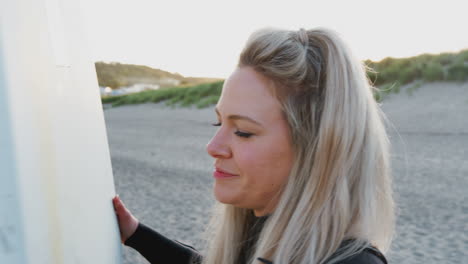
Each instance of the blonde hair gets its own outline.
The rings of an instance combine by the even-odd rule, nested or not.
[[[258,263],[256,259],[261,257],[279,264],[287,263],[308,264],[332,264],[358,253],[371,244],[384,253],[389,249],[394,229],[394,207],[389,160],[389,142],[383,123],[383,114],[375,100],[362,63],[353,56],[344,43],[333,31],[322,29],[291,31],[272,29],[263,29],[252,34],[240,56],[239,67],[249,67],[273,81],[272,93],[277,97],[282,106],[284,116],[290,128],[295,155],[295,159],[286,185],[281,191],[279,203],[264,225],[249,263]],[[209,226],[209,242],[203,263],[210,264],[236,264],[242,244],[246,241],[248,226],[253,222],[251,210],[218,204]],[[341,243],[349,239],[353,239],[343,247]]]

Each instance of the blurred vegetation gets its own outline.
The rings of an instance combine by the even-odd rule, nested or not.
[[[174,79],[179,81],[183,81],[183,76],[178,74],[174,74],[157,69],[154,69],[146,66],[136,65],[132,65],[116,63],[112,63],[96,62],[95,66],[98,78],[99,86],[115,88],[123,87],[132,85],[138,82],[143,83],[141,82],[152,84],[159,84],[160,80],[166,78]]]
[[[427,82],[444,81],[452,81],[463,82],[468,81],[468,49],[456,53],[424,54],[418,56],[406,58],[393,58],[389,57],[377,62],[367,60],[363,63],[368,67],[367,74],[372,84],[377,88],[374,93],[377,100],[380,101],[389,93],[399,93],[402,85],[407,85],[406,89],[408,94],[412,94],[415,90]]]
[[[128,104],[135,104],[151,102],[156,103],[163,101],[166,101],[166,105],[175,106],[182,106],[184,107],[194,105],[198,108],[203,108],[215,104],[219,99],[224,81],[216,81],[218,82],[208,83],[185,87],[184,86],[169,88],[164,88],[156,90],[152,90],[131,94],[118,96],[106,97],[102,97],[102,103],[109,103],[113,106],[116,106]]]
[[[425,54],[408,58],[386,58],[378,62],[367,60],[363,62],[367,68],[367,74],[374,87],[374,95],[377,101],[382,101],[387,94],[400,92],[403,86],[407,94],[412,95],[414,91],[427,82],[444,81],[452,81],[463,82],[468,81],[468,50],[463,50],[457,53],[442,53],[437,55]],[[166,101],[167,105],[191,106],[195,105],[199,108],[206,107],[217,103],[224,81],[213,81],[213,79],[193,78],[186,78],[184,85],[159,89],[126,95],[102,98],[102,102],[117,106],[125,104],[133,104]],[[169,73],[159,70],[155,70],[145,66],[139,66],[135,68],[127,68],[116,65],[113,69],[99,63],[96,63],[96,69],[101,68],[100,72],[104,86],[110,86],[114,81],[117,86],[122,85],[123,81],[119,82],[119,74],[126,76],[147,76],[147,74],[161,74],[161,76],[174,76]],[[178,78],[185,78],[179,75],[173,75]],[[193,85],[198,81],[203,83]],[[105,79],[107,73],[110,77]]]
[[[147,66],[140,65],[124,64],[114,62],[110,63],[100,62],[96,62],[95,65],[99,86],[106,87],[110,87],[113,89],[129,86],[139,83],[152,84],[156,84],[163,88],[174,86],[174,83],[178,83],[178,85],[190,85],[216,81],[220,79],[210,78],[205,78],[185,77],[177,73],[172,73],[158,69],[154,69]]]

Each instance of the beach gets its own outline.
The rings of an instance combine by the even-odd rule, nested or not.
[[[385,254],[390,263],[468,263],[468,83],[427,83],[414,91],[410,97],[403,88],[399,94],[392,94],[380,104],[387,118],[386,124],[392,146],[391,156],[395,199],[397,208],[396,234],[390,251]],[[190,108],[171,108],[159,103],[116,107],[104,110],[116,190],[127,206],[140,221],[168,237],[201,248],[200,237],[209,219],[211,207],[215,202],[212,192],[212,174],[214,161],[205,151],[206,145],[217,129],[210,124],[217,122],[214,107],[202,109]],[[132,248],[123,247],[124,263],[149,263]]]

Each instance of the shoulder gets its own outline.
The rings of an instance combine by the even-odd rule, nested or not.
[[[376,248],[372,247],[364,249],[361,253],[352,256],[340,262],[339,264],[388,264],[387,260],[386,259],[382,253]]]

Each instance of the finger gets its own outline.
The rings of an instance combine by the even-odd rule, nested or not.
[[[119,203],[117,196],[116,198],[115,196],[112,200],[112,202],[114,206],[114,208],[118,207]]]
[[[118,210],[124,209],[126,208],[122,201],[117,197],[115,199],[114,197],[113,204],[114,202],[114,207]]]
[[[123,204],[118,204],[115,209],[115,211],[116,215],[120,218],[126,218],[130,216],[130,211],[126,208],[125,207]]]

